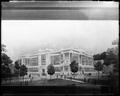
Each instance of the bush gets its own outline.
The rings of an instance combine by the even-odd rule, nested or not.
[[[93,79],[90,79],[86,80],[88,83],[95,84],[105,85],[109,85],[110,81],[111,80],[103,80]]]

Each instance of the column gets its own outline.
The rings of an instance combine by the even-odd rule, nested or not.
[[[80,54],[80,65],[83,65],[82,64],[82,54]],[[82,73],[82,68],[80,68],[80,77]],[[83,66],[81,66],[81,67],[82,67]]]
[[[62,74],[64,74],[64,61],[65,57],[63,52],[60,53],[63,55],[63,63],[62,67],[63,65],[63,70]]]
[[[40,78],[41,80],[41,66],[40,68],[41,64],[41,55],[39,53],[38,58],[38,70]]]
[[[80,55],[78,53],[78,65],[80,65]]]
[[[88,57],[86,55],[86,65],[88,65],[88,59],[87,61]]]
[[[22,66],[24,63],[24,59],[23,61],[24,57],[20,59],[23,59],[21,60],[22,62]]]
[[[70,60],[70,51],[69,54],[69,63],[71,63]]]
[[[82,54],[81,57],[81,65],[83,65],[82,62]]]
[[[87,65],[87,56],[85,56],[85,65]]]
[[[80,53],[80,62],[82,66],[82,55]]]
[[[68,66],[68,72],[70,76],[70,62],[71,64],[70,59],[70,52],[68,52],[69,54],[69,66],[68,64],[69,68]]]
[[[72,60],[72,52],[70,52],[70,64]]]

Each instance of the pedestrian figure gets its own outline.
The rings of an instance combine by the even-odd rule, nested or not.
[[[33,76],[31,76],[31,81],[33,81]]]
[[[58,74],[57,77],[58,79]]]
[[[31,74],[29,74],[29,78],[31,78]]]
[[[30,73],[29,75],[30,83],[32,81],[32,77]]]

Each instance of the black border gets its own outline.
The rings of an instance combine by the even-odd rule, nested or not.
[[[103,1],[70,1],[43,1],[39,2],[2,2],[2,15],[1,19],[4,20],[118,20],[119,18],[119,7],[118,9],[119,4],[118,2],[114,2],[108,1],[109,2]],[[111,3],[113,4],[110,4]],[[105,6],[106,5],[108,6]]]
[[[97,96],[100,95],[111,96],[118,95],[118,93],[114,94],[115,93],[108,93],[110,94],[106,93],[106,92],[110,90],[105,91],[107,90],[106,89],[105,87],[101,87],[101,93],[95,92],[93,90],[89,90],[89,93],[82,93],[82,89],[80,87],[74,86],[1,86],[1,91],[3,96],[24,96],[22,95],[29,96],[33,96],[46,95],[50,96],[51,95],[68,95],[66,96],[71,95],[71,96],[73,95],[77,95],[81,96],[86,95],[88,96],[89,94],[90,96],[93,95]],[[27,19],[27,18],[23,16],[25,15],[20,15],[24,17],[19,18],[9,17],[11,13],[10,13],[6,14],[5,12],[4,18],[2,17],[2,21],[3,20],[32,20],[30,19],[35,20],[116,20],[120,19],[117,17],[119,17],[118,15],[118,11],[116,11],[116,9],[118,10],[118,7],[104,8],[103,6],[102,10],[105,9],[110,11],[112,8],[116,13],[117,14],[113,16],[117,16],[113,19],[113,18],[106,19],[105,17],[103,18],[95,18],[91,19],[87,18],[88,19],[72,17],[71,18],[65,17],[67,16],[66,14],[64,18],[57,17],[59,18],[50,18],[48,14],[48,16],[39,18],[35,19],[37,17],[33,18],[29,18]],[[6,6],[3,6],[2,4],[2,16],[3,16],[4,12],[7,10],[9,12],[15,10],[38,10],[42,11],[49,10],[55,10],[60,11],[58,10],[66,11],[64,10],[68,11],[73,10],[73,11],[77,10],[78,11],[82,9],[82,8],[84,9],[86,8],[84,7],[71,7],[73,6],[67,7],[36,7],[38,8],[32,7],[16,7],[12,6],[12,7],[8,5],[12,5],[8,2],[4,2],[7,3]],[[11,14],[15,15],[15,13],[13,13]],[[93,10],[95,7],[93,8],[92,6]],[[74,13],[77,14],[77,13],[78,12]],[[111,14],[113,13],[111,12],[110,12]],[[107,15],[110,16],[112,15]],[[58,4],[59,6],[59,3]]]

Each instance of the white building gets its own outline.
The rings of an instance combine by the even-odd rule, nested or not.
[[[38,53],[29,55],[27,56],[22,56],[21,58],[22,64],[26,65],[28,68],[28,75],[30,75],[30,73],[33,77],[42,78],[49,78],[49,75],[47,73],[47,67],[49,64],[53,64],[55,68],[55,72],[54,77],[71,76],[70,64],[74,59],[79,65],[79,71],[76,73],[78,77],[80,77],[84,76],[84,74],[92,73],[90,74],[94,75],[95,72],[93,64],[93,56],[89,55],[85,52],[83,50],[73,49],[68,49],[56,50],[52,50],[48,49],[50,50],[39,50]]]

